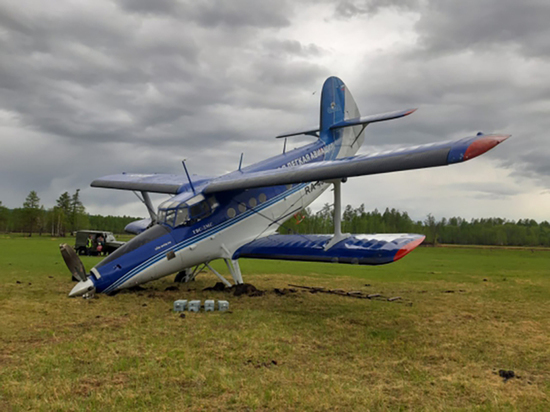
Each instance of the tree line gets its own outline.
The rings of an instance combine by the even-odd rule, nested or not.
[[[460,217],[443,218],[439,221],[430,214],[423,220],[413,221],[406,212],[388,208],[382,213],[377,210],[366,211],[364,205],[354,208],[347,204],[342,215],[342,232],[347,233],[417,233],[426,235],[425,243],[493,245],[504,246],[550,246],[550,224],[547,220],[539,223],[532,219],[509,220],[500,218],[483,218],[467,220]],[[87,214],[77,189],[72,195],[65,191],[56,201],[56,205],[48,209],[40,204],[40,199],[35,191],[30,191],[21,208],[9,209],[0,204],[0,232],[25,232],[30,236],[34,233],[56,236],[64,236],[77,230],[86,229],[104,230],[123,234],[125,225],[139,218],[124,216],[104,216]],[[314,214],[308,207],[280,228],[279,233],[328,234],[333,233],[333,205],[325,204],[323,208]]]
[[[510,246],[550,246],[550,224],[547,220],[539,223],[532,219],[521,219],[517,221],[498,218],[483,218],[467,220],[460,217],[443,218],[437,221],[431,213],[423,220],[415,221],[405,212],[388,208],[382,213],[377,210],[371,211],[366,211],[364,205],[354,208],[348,204],[342,215],[342,232],[347,233],[417,233],[426,235],[425,244],[463,244]],[[280,233],[325,234],[333,233],[333,207],[326,203],[323,208],[315,213],[308,208],[286,223],[281,229]]]
[[[124,227],[129,223],[138,219],[133,217],[125,216],[105,216],[88,214],[80,198],[80,191],[78,188],[72,195],[67,192],[62,193],[53,207],[47,209],[40,203],[40,199],[36,191],[31,191],[20,208],[9,209],[0,203],[0,232],[14,232],[27,233],[30,237],[34,233],[63,237],[75,231],[85,229],[110,231],[116,233],[124,233]]]

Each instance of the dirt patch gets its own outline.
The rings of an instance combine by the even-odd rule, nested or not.
[[[250,284],[245,283],[231,286],[232,287],[226,287],[222,282],[218,282],[212,287],[203,289],[203,291],[215,291],[222,292],[231,293],[235,296],[240,296],[244,295],[252,297],[265,295],[264,291],[258,289],[254,286]]]
[[[165,288],[164,291],[179,291],[179,287],[177,286],[169,286]]]

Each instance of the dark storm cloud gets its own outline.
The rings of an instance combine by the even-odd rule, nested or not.
[[[19,206],[30,189],[38,190],[45,204],[50,206],[60,193],[80,188],[87,205],[98,208],[111,201],[120,205],[135,201],[132,194],[88,188],[89,182],[101,175],[123,172],[181,173],[181,160],[186,157],[193,174],[215,175],[236,169],[241,151],[245,153],[245,166],[280,151],[283,143],[272,138],[275,134],[314,124],[318,119],[319,90],[324,79],[336,69],[327,65],[334,49],[290,36],[284,31],[303,22],[294,20],[302,3],[279,1],[264,3],[249,1],[143,1],[45,2],[0,0],[0,122],[3,151],[0,155],[0,173],[8,178],[0,180],[3,204]],[[548,179],[549,146],[540,135],[550,128],[545,102],[550,98],[550,88],[546,83],[548,63],[526,61],[525,56],[544,54],[539,16],[529,25],[523,15],[512,21],[519,6],[490,0],[474,8],[473,3],[388,1],[334,2],[335,15],[339,22],[374,16],[386,10],[415,15],[418,40],[408,47],[389,47],[369,56],[357,69],[357,74],[346,81],[364,114],[417,106],[422,109],[406,119],[382,125],[369,125],[366,145],[423,143],[471,134],[480,130],[509,132],[517,135],[490,155],[511,169],[519,167],[522,173],[536,179]],[[520,4],[527,16],[547,12],[544,3],[529,2]],[[496,21],[488,18],[482,28],[479,12],[486,9],[485,15],[495,15],[514,35],[503,35]],[[307,142],[298,138],[288,146]],[[358,42],[378,41],[358,38]]]
[[[2,57],[0,61],[0,109],[9,130],[1,139],[28,150],[7,152],[2,159],[2,174],[11,178],[2,180],[3,203],[12,207],[19,206],[30,189],[38,190],[46,205],[50,205],[61,192],[81,188],[84,198],[99,205],[105,196],[119,202],[129,194],[109,192],[101,196],[87,186],[94,177],[122,171],[172,173],[181,173],[181,160],[186,157],[193,173],[215,175],[235,169],[240,153],[245,151],[245,165],[260,160],[272,150],[280,151],[280,143],[271,137],[288,121],[298,121],[295,111],[304,106],[302,100],[325,77],[326,70],[306,59],[321,52],[316,46],[292,40],[260,39],[263,30],[288,26],[290,10],[286,2],[271,2],[260,7],[255,2],[105,2],[44,4],[29,2],[0,3],[0,41]],[[299,86],[307,87],[301,98]]]
[[[541,1],[521,2],[488,0],[459,2],[453,1],[395,2],[349,1],[335,6],[336,15],[350,19],[366,14],[374,15],[388,8],[400,9],[415,16],[416,41],[407,47],[385,50],[366,58],[359,88],[351,87],[364,113],[419,106],[418,112],[394,125],[371,125],[368,130],[367,144],[420,143],[472,135],[478,131],[506,133],[514,136],[503,145],[488,155],[504,167],[514,167],[520,175],[538,179],[542,186],[550,187],[550,171],[544,159],[550,157],[548,102],[550,95],[550,85],[546,74],[550,69],[548,58],[550,27],[547,22],[550,11],[550,3]]]
[[[254,27],[264,28],[269,27],[283,27],[289,25],[288,15],[289,7],[287,2],[279,0],[263,4],[259,8],[257,2],[249,0],[234,0],[229,2],[220,0],[202,1],[183,1],[165,0],[157,1],[137,0],[119,0],[118,4],[124,9],[131,12],[142,14],[150,14],[176,16],[193,21],[204,27],[226,26],[231,28]]]

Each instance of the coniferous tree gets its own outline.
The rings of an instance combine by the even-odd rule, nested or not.
[[[0,203],[0,231],[4,231],[7,232],[9,219],[9,211],[7,208],[3,206],[1,200]]]
[[[53,227],[52,234],[59,236],[65,237],[67,228],[71,214],[71,198],[68,192],[64,192],[56,201],[56,205],[53,209]]]
[[[70,216],[71,230],[74,231],[83,228],[88,225],[87,218],[85,214],[85,208],[82,203],[80,199],[79,193],[80,189],[77,189],[75,193],[72,196],[70,202]]]
[[[34,229],[36,228],[39,222],[40,214],[40,199],[34,190],[29,193],[23,205],[25,223],[29,232],[29,237],[31,237]]]

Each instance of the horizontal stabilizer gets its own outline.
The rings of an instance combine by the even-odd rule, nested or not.
[[[235,252],[232,259],[247,258],[338,263],[365,265],[378,265],[390,263],[400,259],[422,243],[426,236],[415,234],[360,234],[350,236],[325,251],[324,246],[331,240],[332,235],[273,235],[255,240],[243,246]]]
[[[408,110],[389,112],[380,114],[364,116],[345,120],[334,124],[328,129],[335,129],[359,125],[365,125],[371,123],[379,122],[389,120],[400,118],[411,114],[418,109],[408,109]]]
[[[413,113],[417,109],[410,109],[398,111],[388,112],[380,114],[371,115],[354,118],[341,121],[330,126],[329,129],[332,130],[345,127],[349,127],[359,125],[364,125],[372,123],[395,119],[403,117]],[[320,131],[320,127],[312,127],[297,131],[289,132],[276,136],[276,138],[281,138],[302,135],[308,135],[317,136]]]
[[[293,136],[304,135],[309,135],[318,137],[318,132],[320,131],[319,127],[311,127],[313,128],[308,128],[304,130],[289,132],[276,136],[276,138],[281,138]]]

